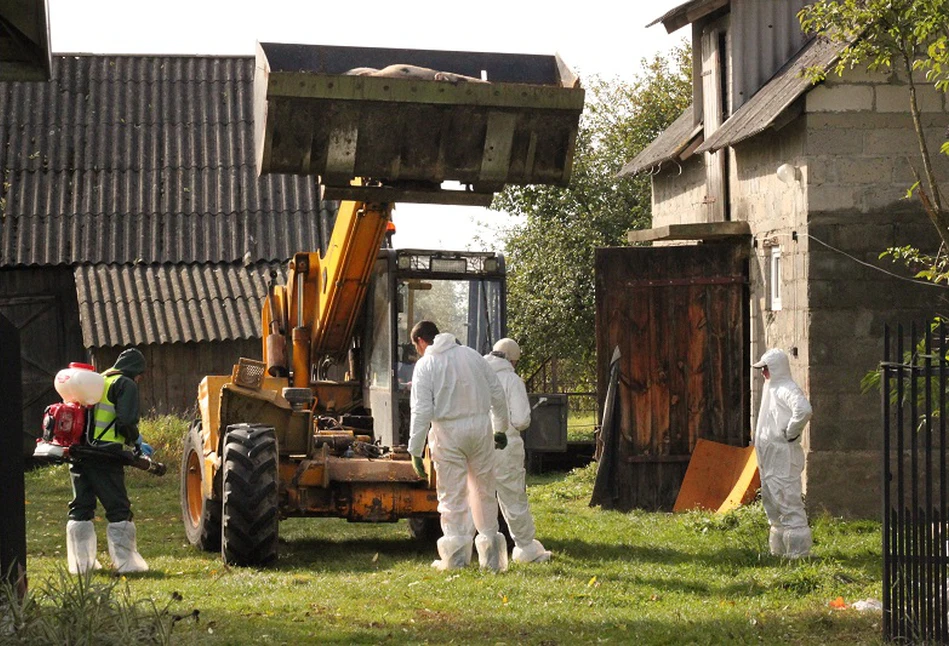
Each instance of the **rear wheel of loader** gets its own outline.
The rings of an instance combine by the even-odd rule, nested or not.
[[[201,422],[195,420],[184,439],[181,466],[181,479],[180,483],[182,515],[187,539],[193,545],[205,551],[219,551],[221,544],[221,525],[222,513],[220,501],[207,498],[203,493],[203,464],[204,460],[201,435]]]
[[[223,449],[223,483],[222,552],[225,562],[236,565],[264,565],[277,560],[278,544],[278,453],[274,427],[246,424],[239,424],[228,427]]]
[[[411,517],[407,518],[410,536],[417,541],[425,543],[430,543],[434,544],[442,535],[439,517]]]

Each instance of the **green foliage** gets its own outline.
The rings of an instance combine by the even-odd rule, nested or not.
[[[550,355],[571,361],[579,376],[573,381],[591,384],[595,359],[594,316],[594,253],[596,248],[624,244],[627,230],[648,227],[652,213],[649,177],[617,178],[618,171],[674,121],[691,102],[691,53],[684,43],[666,58],[659,56],[643,63],[641,74],[628,83],[593,79],[587,90],[587,103],[580,123],[570,187],[564,188],[544,186],[510,187],[498,195],[492,207],[523,217],[523,222],[507,231],[504,238],[509,270],[509,328],[524,350],[519,367],[529,373]]]
[[[169,612],[172,599],[163,607],[159,607],[149,600],[133,601],[128,581],[124,578],[94,579],[91,573],[84,575],[71,575],[60,565],[54,574],[20,598],[11,584],[5,583],[0,590],[0,642],[12,644],[87,645],[99,644],[121,646],[132,644],[170,644],[173,625],[180,618]]]
[[[798,15],[804,32],[823,34],[835,40],[849,43],[835,64],[835,71],[839,74],[848,69],[863,66],[872,71],[887,70],[897,64],[906,64],[909,68],[926,70],[928,79],[938,88],[945,90],[947,83],[946,21],[949,14],[949,0],[819,0],[804,7]]]

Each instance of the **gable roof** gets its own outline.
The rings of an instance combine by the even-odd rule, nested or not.
[[[618,176],[632,176],[678,158],[684,153],[696,153],[711,152],[734,145],[782,123],[782,118],[798,99],[814,85],[804,72],[811,68],[828,69],[848,44],[844,42],[834,42],[824,37],[817,37],[812,39],[761,88],[713,133],[702,141],[704,124],[693,126],[693,111],[691,106],[671,125],[632,160],[623,167]]]
[[[711,13],[728,5],[731,0],[692,0],[678,5],[647,25],[647,28],[662,22],[668,34]]]
[[[755,135],[776,124],[784,111],[791,107],[793,103],[814,85],[805,72],[811,68],[828,69],[847,45],[847,42],[834,42],[824,37],[818,37],[811,40],[758,91],[697,148],[696,152],[712,152],[738,143]]]
[[[248,57],[81,55],[53,57],[53,80],[48,83],[0,83],[0,267],[101,263],[233,262],[285,260],[298,250],[319,249],[319,191],[313,178],[287,175],[256,176],[252,111],[254,58]]]

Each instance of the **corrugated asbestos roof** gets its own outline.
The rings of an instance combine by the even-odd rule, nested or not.
[[[836,59],[847,44],[842,42],[833,42],[825,37],[813,39],[803,47],[801,51],[776,73],[773,78],[743,105],[714,133],[706,139],[696,152],[709,152],[733,145],[760,133],[773,124],[783,112],[814,84],[804,72],[810,68],[827,69]]]
[[[695,153],[710,152],[731,146],[762,132],[776,122],[782,113],[786,110],[813,85],[809,78],[803,73],[806,69],[817,67],[828,70],[847,43],[831,42],[828,38],[813,38],[759,90],[752,98],[739,108],[722,126],[695,149]],[[630,176],[659,166],[663,163],[674,159],[688,147],[701,133],[701,126],[693,127],[692,106],[619,172],[619,176]]]
[[[313,178],[285,175],[255,176],[252,107],[254,58],[108,55],[53,56],[53,80],[48,83],[0,83],[0,267],[94,263],[241,262],[248,253],[251,261],[285,260],[298,250],[319,249],[319,192]]]
[[[260,338],[260,311],[269,283],[271,270],[278,271],[278,283],[285,283],[286,273],[283,263],[257,263],[247,266],[237,264],[171,265],[80,265],[74,270],[84,343],[86,347],[217,341]]]
[[[701,132],[701,126],[696,127],[693,122],[693,107],[689,106],[674,122],[633,159],[624,166],[618,174],[619,177],[635,175],[645,170],[654,168],[678,156]]]

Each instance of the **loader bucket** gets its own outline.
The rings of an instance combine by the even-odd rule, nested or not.
[[[753,500],[760,484],[754,447],[737,447],[706,440],[698,439],[672,511],[678,512],[699,509],[709,510],[718,513],[725,513]]]
[[[254,85],[255,146],[259,173],[287,173],[319,176],[325,198],[485,205],[506,184],[548,184],[564,186],[570,181],[578,124],[585,94],[578,80],[558,56],[258,43]],[[390,70],[394,67],[438,72],[433,78],[417,73],[406,75],[361,75],[353,70]],[[443,190],[442,182],[458,182],[466,190]],[[367,186],[350,186],[356,177],[370,180]]]

